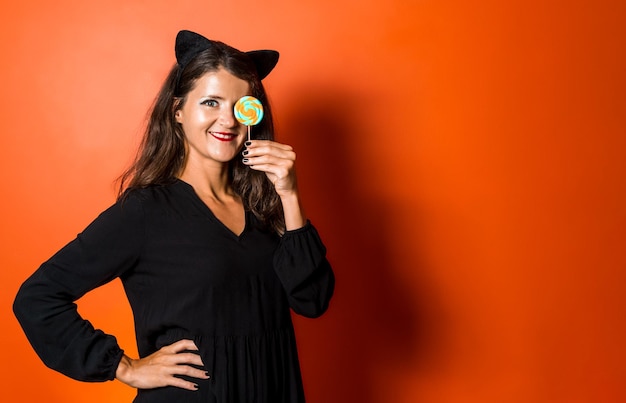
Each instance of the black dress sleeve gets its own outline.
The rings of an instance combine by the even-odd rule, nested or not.
[[[118,345],[115,337],[96,329],[79,315],[75,301],[87,292],[116,278],[135,264],[141,249],[144,225],[141,205],[136,198],[128,197],[123,204],[119,202],[104,212],[71,242],[60,250],[23,283],[16,297],[13,307],[16,316],[33,348],[47,366],[77,380],[97,382],[114,379],[123,351]]]
[[[334,290],[335,280],[333,271],[326,257],[326,249],[313,225],[308,221],[305,226],[299,229],[285,232],[275,253],[274,260],[275,270],[286,292],[289,303],[294,312],[303,316],[313,318],[321,316],[327,309]]]

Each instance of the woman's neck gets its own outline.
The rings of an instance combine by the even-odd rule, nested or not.
[[[196,166],[192,163],[188,163],[184,168],[182,172],[178,177],[182,180],[190,184],[199,195],[213,199],[217,201],[223,200],[227,198],[232,198],[233,194],[232,188],[230,182],[228,164],[215,165],[209,166]]]

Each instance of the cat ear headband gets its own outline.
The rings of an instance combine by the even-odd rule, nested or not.
[[[175,46],[175,52],[177,61],[179,68],[179,75],[193,58],[203,51],[213,46],[214,42],[194,32],[186,30],[182,30],[177,34]],[[243,52],[248,55],[255,66],[259,79],[263,79],[271,72],[278,62],[279,52],[272,50],[257,50],[253,51]]]

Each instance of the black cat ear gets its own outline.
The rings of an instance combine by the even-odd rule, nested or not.
[[[194,32],[186,30],[181,30],[177,35],[175,45],[175,53],[177,62],[179,66],[179,71],[183,70],[193,58],[201,52],[214,46],[214,42]],[[271,72],[278,62],[279,54],[276,50],[253,50],[255,51],[244,52],[249,56],[256,68],[259,79],[263,79]]]
[[[279,57],[279,52],[272,50],[256,50],[245,52],[249,55],[256,67],[259,80],[265,78],[273,69],[276,65],[278,61]]]
[[[211,41],[203,36],[191,31],[183,30],[177,34],[175,45],[175,54],[180,70],[183,70],[192,59],[201,52],[213,46]]]

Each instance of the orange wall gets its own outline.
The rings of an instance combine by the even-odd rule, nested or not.
[[[303,370],[310,403],[455,402],[626,402],[626,296],[626,162],[626,30],[624,1],[342,1],[187,1],[64,1],[4,3],[1,20],[0,170],[4,187],[1,203],[0,301],[2,360],[0,375],[5,401],[94,402],[130,401],[134,391],[120,383],[84,384],[64,378],[43,366],[28,345],[9,308],[19,283],[114,200],[112,181],[130,160],[148,107],[173,59],[173,35],[186,27],[245,50],[273,46],[283,53],[278,69],[266,80],[276,115],[280,140],[294,145],[299,155],[299,175],[307,209],[325,239],[339,282],[331,310],[321,320],[296,320]],[[118,281],[83,298],[79,310],[96,325],[119,336],[121,345],[133,352],[131,317]]]

